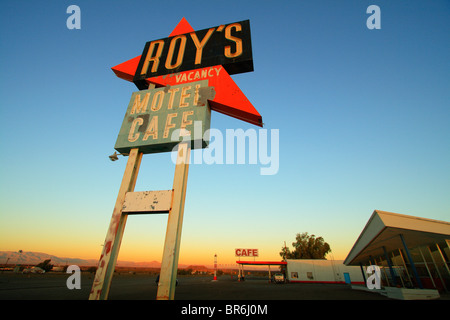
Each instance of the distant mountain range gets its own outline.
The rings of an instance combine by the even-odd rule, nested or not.
[[[23,251],[19,252],[15,251],[0,251],[0,266],[7,264],[10,266],[17,265],[36,265],[46,260],[50,259],[52,265],[57,266],[75,265],[82,266],[92,266],[96,267],[98,264],[98,259],[86,259],[63,257],[59,257],[45,253],[37,252],[31,252]],[[155,261],[145,262],[123,261],[118,260],[116,267],[152,268],[161,268],[161,262]],[[213,266],[209,265],[208,266],[202,265],[187,265],[179,264],[177,268],[184,269],[191,269],[199,271],[209,271],[213,270]],[[237,269],[237,265],[222,266],[218,269]],[[249,266],[246,266],[246,270],[254,269]]]
[[[99,260],[93,259],[86,259],[63,257],[59,257],[52,255],[44,253],[38,252],[28,252],[24,251],[20,252],[8,251],[0,251],[0,265],[8,264],[9,265],[25,264],[28,265],[35,265],[48,259],[51,259],[51,264],[56,266],[61,265],[61,266],[66,265],[91,266],[97,266]],[[116,265],[118,267],[136,267],[159,268],[161,267],[161,263],[157,261],[145,262],[121,261],[119,260]],[[179,265],[180,268],[184,268],[186,266]]]

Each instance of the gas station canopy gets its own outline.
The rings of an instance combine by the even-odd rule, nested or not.
[[[438,243],[444,243],[450,239],[450,223],[448,222],[417,217],[400,214],[377,210],[375,210],[348,255],[344,262],[345,265],[358,265],[367,263],[372,258],[384,256],[385,252],[391,252],[403,247],[402,237],[408,247],[412,248],[431,245]]]

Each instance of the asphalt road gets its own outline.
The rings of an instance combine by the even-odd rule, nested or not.
[[[356,290],[352,290],[349,286],[341,284],[281,284],[269,283],[267,279],[261,278],[248,278],[240,283],[235,277],[225,276],[218,277],[218,281],[212,281],[212,276],[180,276],[178,285],[175,294],[175,300],[320,300],[386,300],[388,299],[378,294]],[[83,273],[81,279],[81,289],[68,290],[66,282],[70,274],[59,273],[37,274],[15,274],[11,272],[0,273],[0,300],[88,300],[93,278],[92,274]],[[108,300],[156,300],[157,287],[154,276],[142,274],[120,274],[113,277]]]
[[[4,311],[13,310],[22,317],[34,317],[42,312],[54,316],[55,311],[64,310],[63,316],[71,315],[89,315],[90,317],[115,318],[122,314],[133,315],[163,316],[169,319],[201,319],[205,318],[222,319],[281,319],[296,315],[300,318],[306,315],[316,314],[322,317],[330,316],[334,317],[338,314],[367,313],[388,312],[392,317],[396,311],[403,317],[407,314],[416,315],[417,311],[429,308],[416,301],[411,304],[402,304],[375,293],[351,289],[348,285],[340,284],[280,284],[270,283],[265,278],[246,278],[246,281],[238,282],[235,275],[233,279],[229,276],[219,276],[217,281],[212,281],[212,276],[179,276],[174,301],[156,301],[157,287],[155,281],[156,277],[144,274],[117,274],[113,277],[108,302],[97,302],[88,300],[93,280],[93,274],[82,273],[80,289],[68,289],[66,282],[70,275],[62,273],[32,274],[15,274],[11,272],[0,272],[0,301]],[[433,310],[446,310],[449,298],[447,294],[440,302],[430,301],[423,303],[433,303]]]

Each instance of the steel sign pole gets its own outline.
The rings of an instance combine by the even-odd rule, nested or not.
[[[135,186],[138,173],[143,154],[138,151],[138,148],[133,148],[130,152],[118,195],[115,205],[101,256],[99,260],[98,266],[91,291],[89,300],[106,300],[108,296],[111,282],[121,243],[127,218],[127,214],[122,213],[125,197],[127,192],[132,192]]]
[[[175,171],[173,186],[173,190],[172,207],[169,213],[162,261],[157,293],[157,300],[174,300],[180,244],[186,192],[190,155],[191,147],[186,143],[179,143],[178,148],[177,161]]]

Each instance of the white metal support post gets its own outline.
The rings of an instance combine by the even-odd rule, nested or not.
[[[448,290],[445,284],[445,282],[439,270],[439,267],[436,262],[433,256],[433,252],[431,250],[430,246],[427,246],[428,251],[432,261],[435,269],[444,288],[447,293],[448,291]]]
[[[163,256],[157,293],[157,300],[174,300],[178,264],[179,251],[181,240],[181,235],[187,182],[190,156],[191,147],[187,143],[179,143],[178,148],[177,161],[175,171],[173,186],[173,190],[172,207],[169,212]]]
[[[449,275],[450,275],[450,270],[447,264],[447,262],[440,247],[438,243],[435,243],[437,250],[443,262],[443,264]],[[446,240],[446,242],[450,249],[449,241]]]
[[[100,259],[89,298],[91,300],[106,300],[108,296],[111,282],[117,260],[118,255],[128,214],[123,214],[123,205],[127,192],[132,192],[135,186],[138,173],[143,154],[138,151],[138,148],[133,148],[130,152],[114,209]]]
[[[424,255],[423,254],[420,246],[419,245],[418,249],[421,257],[424,262],[424,265],[426,269],[433,286],[437,291],[437,288],[433,278],[433,275],[431,273],[426,260]]]

